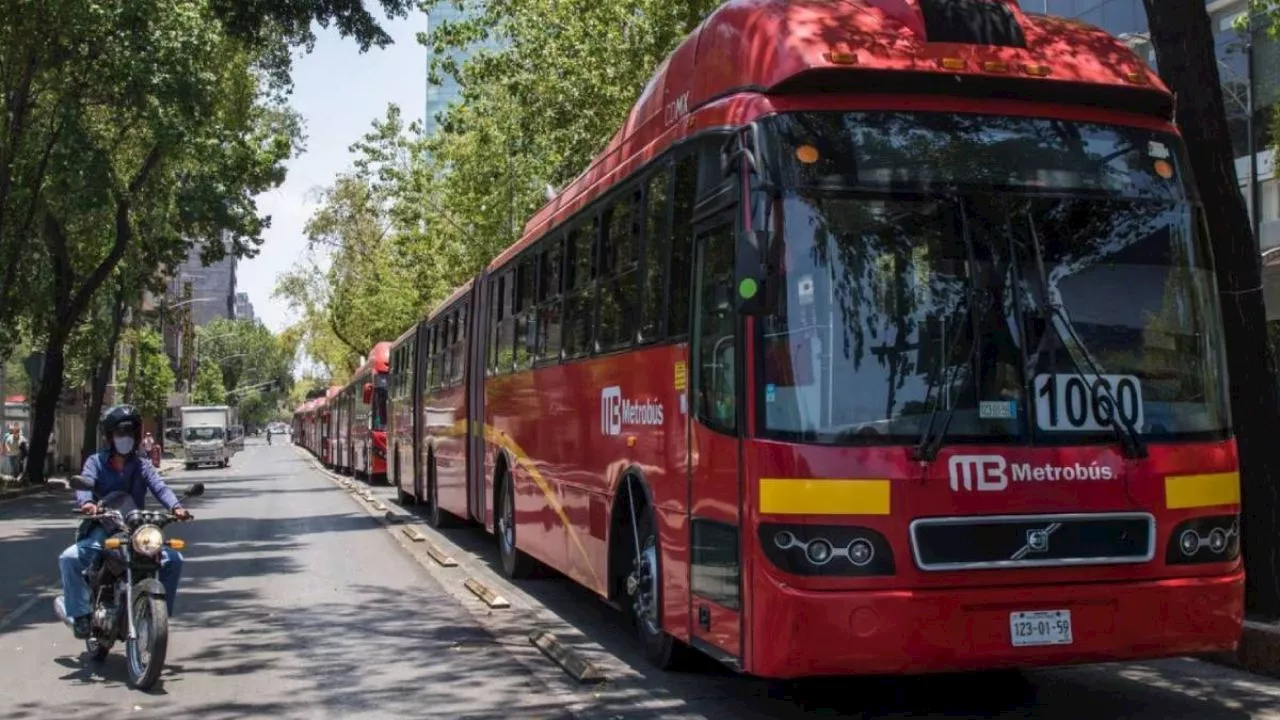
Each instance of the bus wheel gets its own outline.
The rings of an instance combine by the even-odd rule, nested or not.
[[[453,515],[440,506],[437,479],[436,464],[433,454],[428,458],[427,485],[427,496],[429,504],[428,513],[428,522],[431,527],[438,529],[452,527]]]
[[[495,526],[504,574],[511,579],[522,579],[530,577],[536,569],[536,561],[516,548],[516,534],[514,484],[510,470],[506,469],[503,474],[499,491],[499,505]]]
[[[416,499],[404,491],[402,484],[403,478],[400,463],[398,449],[397,447],[396,457],[394,461],[396,493],[397,502],[401,505],[407,507],[416,503]]]
[[[631,572],[625,579],[628,598],[626,608],[635,626],[641,648],[647,660],[656,667],[664,670],[677,668],[682,662],[684,646],[661,628],[661,578],[659,566],[659,553],[655,519],[647,503],[637,501],[631,494],[635,485],[628,484],[628,500],[635,534],[628,532],[625,540],[632,548],[628,554],[632,557]],[[638,542],[638,553],[634,546]]]

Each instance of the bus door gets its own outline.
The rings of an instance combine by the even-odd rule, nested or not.
[[[738,222],[734,205],[694,224],[694,287],[690,369],[691,378],[690,499],[690,626],[694,645],[723,660],[737,660],[742,653],[741,504],[741,452],[739,420],[740,372],[737,313],[733,294],[735,243]]]
[[[466,396],[466,473],[468,493],[468,514],[484,528],[487,521],[487,469],[485,464],[484,409],[485,390],[484,385],[487,351],[487,319],[489,315],[488,291],[489,285],[487,273],[481,273],[475,280],[470,295],[467,323],[463,380]]]

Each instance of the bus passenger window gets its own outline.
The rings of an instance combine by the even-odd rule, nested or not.
[[[667,337],[680,337],[688,335],[692,278],[691,274],[693,245],[692,226],[693,209],[696,199],[697,165],[695,157],[689,156],[682,159],[677,165],[672,199],[673,217],[670,241],[671,249]]]
[[[630,346],[635,340],[639,291],[638,285],[637,246],[639,206],[636,200],[640,194],[638,189],[624,195],[606,213],[607,220],[601,242],[600,290],[598,326],[596,336],[598,349],[605,352]]]
[[[642,316],[640,334],[642,341],[651,341],[659,338],[663,335],[664,306],[667,293],[666,288],[667,266],[670,247],[670,221],[671,173],[665,169],[650,178],[647,196],[647,228],[644,239],[643,251],[644,281]]]

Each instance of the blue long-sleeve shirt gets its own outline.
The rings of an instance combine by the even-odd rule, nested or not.
[[[76,505],[82,505],[116,491],[128,492],[139,509],[143,508],[148,490],[163,505],[170,511],[179,505],[178,497],[166,484],[149,461],[144,461],[135,454],[126,459],[120,471],[114,470],[109,461],[110,451],[102,450],[86,459],[81,475],[93,484],[93,490],[76,490]]]

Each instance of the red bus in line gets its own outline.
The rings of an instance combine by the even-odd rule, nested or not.
[[[386,394],[390,341],[375,345],[367,359],[332,401],[336,416],[336,442],[335,466],[339,471],[357,476],[372,482],[386,478]]]
[[[629,611],[648,659],[665,667],[691,646],[747,673],[768,677],[945,671],[1125,660],[1233,649],[1244,620],[1238,462],[1229,421],[1221,322],[1206,228],[1165,86],[1131,51],[1104,32],[1077,22],[1026,13],[1012,0],[732,0],[715,11],[659,66],[622,127],[588,169],[527,223],[522,239],[395,342],[391,354],[392,474],[399,493],[430,503],[437,522],[467,518],[496,534],[504,571],[517,578],[543,562]]]
[[[339,430],[336,399],[341,391],[341,386],[332,386],[327,388],[325,394],[316,408],[317,417],[319,446],[319,458],[324,466],[331,468],[335,467],[338,446]]]
[[[319,398],[314,398],[299,405],[294,414],[293,433],[294,443],[304,448],[315,457],[319,457],[318,429],[317,408],[323,401]]]

